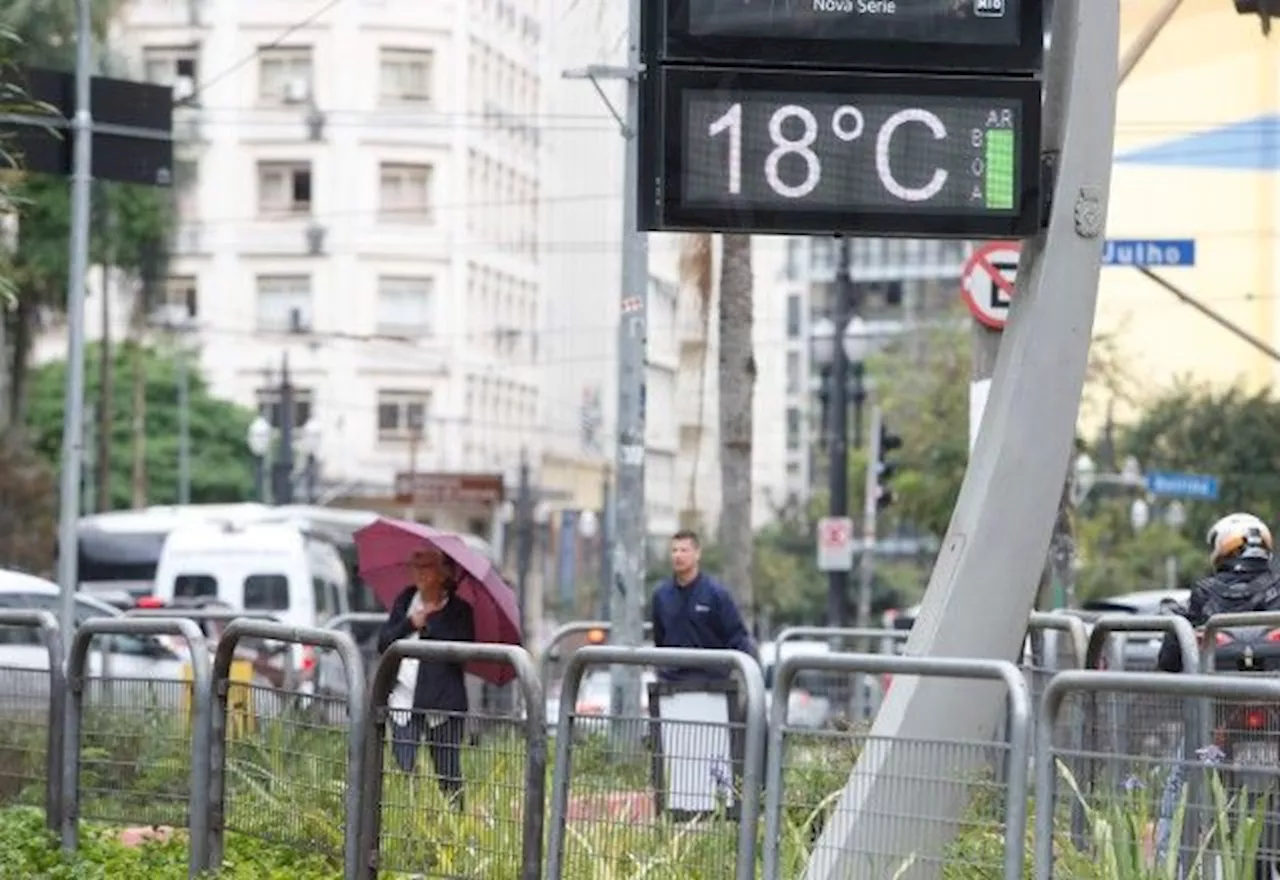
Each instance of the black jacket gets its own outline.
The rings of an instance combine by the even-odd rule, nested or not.
[[[1181,612],[1195,628],[1203,626],[1209,618],[1217,614],[1257,612],[1280,609],[1280,577],[1271,571],[1269,561],[1258,559],[1246,559],[1237,561],[1194,584],[1186,609]],[[1169,672],[1181,672],[1183,664],[1180,649],[1175,636],[1166,632],[1161,645],[1158,660],[1159,669]]]
[[[413,704],[415,709],[445,712],[468,712],[468,699],[462,664],[457,663],[424,660],[420,662]],[[466,601],[453,597],[444,607],[428,616],[426,624],[420,634],[422,638],[445,641],[475,641],[473,609]],[[379,633],[377,647],[381,655],[393,642],[411,635],[413,631],[407,614],[417,590],[409,586],[397,599]]]

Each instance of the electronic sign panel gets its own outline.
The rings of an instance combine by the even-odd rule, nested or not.
[[[1034,80],[847,73],[770,72],[684,67],[659,72],[656,121],[641,145],[650,201],[642,213],[642,223],[652,230],[710,230],[792,234],[868,234],[973,237],[1017,237],[1035,232],[1039,221],[1040,87]]]
[[[662,17],[645,29],[656,38],[657,60],[715,65],[784,66],[857,69],[962,71],[1030,75],[1040,71],[1044,49],[1044,0],[657,0],[646,5],[646,15]]]

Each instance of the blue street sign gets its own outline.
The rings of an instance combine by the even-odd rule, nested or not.
[[[1142,267],[1147,268],[1170,267],[1191,267],[1195,265],[1196,245],[1195,240],[1150,240],[1108,239],[1105,243],[1102,266]]]
[[[1169,472],[1151,472],[1146,475],[1147,490],[1156,495],[1177,496],[1207,500],[1216,500],[1219,495],[1219,485],[1217,477],[1211,475]]]

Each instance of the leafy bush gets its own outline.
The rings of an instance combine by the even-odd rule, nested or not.
[[[12,782],[0,788],[0,833],[0,877],[64,880],[133,876],[159,879],[185,877],[187,849],[181,830],[170,841],[131,848],[118,843],[120,825],[184,824],[189,765],[186,718],[172,710],[123,714],[91,707],[86,716],[81,779],[83,816],[80,851],[64,858],[36,808],[43,796],[43,733],[39,726],[0,725],[0,781]],[[227,759],[226,850],[222,877],[315,880],[341,877],[346,736],[341,729],[290,718],[258,719],[254,730],[229,741]],[[385,871],[499,880],[518,876],[524,785],[524,745],[517,731],[491,731],[464,754],[465,810],[456,810],[440,795],[425,750],[414,773],[401,772],[388,754],[384,774],[380,867]],[[578,808],[606,805],[602,814],[579,815],[568,822],[564,867],[567,880],[723,880],[733,875],[738,824],[727,816],[685,824],[652,820],[647,763],[618,756],[603,736],[588,735],[576,748],[571,798]],[[1149,851],[1159,785],[1126,787],[1122,796],[1106,803],[1093,791],[1087,803],[1073,776],[1062,766],[1063,783],[1083,804],[1089,832],[1083,848],[1075,846],[1063,820],[1055,846],[1057,875],[1070,880],[1167,880],[1175,876],[1168,861],[1157,866]],[[857,749],[844,737],[788,747],[779,876],[799,876],[857,758]],[[1003,794],[990,781],[977,779],[967,786],[971,799],[961,832],[945,855],[942,880],[999,880],[1004,851]],[[1207,829],[1186,880],[1207,880],[1215,871],[1202,865],[1210,836],[1227,878],[1247,878],[1258,849],[1262,818],[1238,805],[1248,798],[1229,798],[1220,780],[1211,778],[1217,822]],[[619,816],[609,798],[630,792],[640,813]],[[1027,877],[1033,853],[1031,827],[1026,830]],[[1185,803],[1173,819],[1179,831]],[[904,853],[903,870],[916,856]]]

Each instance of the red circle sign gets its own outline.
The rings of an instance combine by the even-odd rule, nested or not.
[[[1015,282],[1020,250],[1019,242],[993,242],[978,248],[967,260],[961,272],[961,292],[967,306],[974,318],[988,328],[995,330],[1002,330],[1006,324],[1008,311],[1015,292]]]

